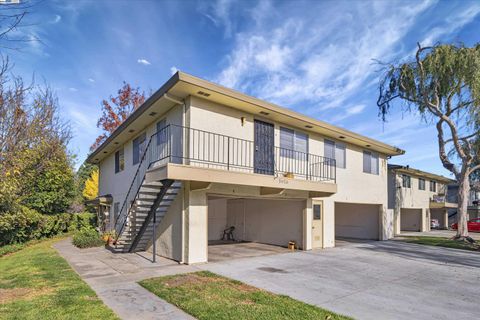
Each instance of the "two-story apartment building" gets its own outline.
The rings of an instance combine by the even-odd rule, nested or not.
[[[448,184],[454,182],[454,180],[438,175],[404,166],[398,165],[388,165],[388,189],[389,195],[388,208],[394,210],[394,230],[395,234],[399,234],[403,231],[430,231],[430,225],[431,219],[438,219],[441,228],[448,229],[448,208],[456,208],[457,204],[449,202],[447,195],[447,190]]]
[[[178,71],[121,125],[105,142],[88,157],[88,162],[98,164],[100,169],[99,190],[105,228],[116,230],[118,237],[116,249],[126,251],[155,250],[160,255],[185,263],[208,262],[208,244],[222,238],[224,229],[234,227],[233,235],[236,241],[250,241],[282,246],[294,241],[299,248],[305,250],[334,247],[336,237],[385,240],[394,236],[393,210],[388,209],[387,176],[387,158],[404,153],[400,149],[207,81]]]

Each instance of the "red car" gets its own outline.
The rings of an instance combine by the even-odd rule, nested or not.
[[[468,231],[473,232],[480,232],[480,218],[476,218],[469,220],[467,223]],[[450,227],[454,230],[456,230],[459,224],[455,223]]]

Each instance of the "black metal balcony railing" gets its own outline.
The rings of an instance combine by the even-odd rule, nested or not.
[[[254,141],[247,140],[201,130],[175,125],[169,125],[152,136],[152,141],[147,151],[148,156],[155,164],[167,162],[242,172],[292,176],[297,179],[316,181],[336,181],[336,171],[335,160],[321,156],[275,147],[271,151],[270,155],[258,157]]]
[[[335,160],[321,156],[291,150],[278,147],[272,147],[267,154],[259,155],[254,141],[247,140],[201,130],[170,124],[153,134],[145,145],[140,147],[142,156],[134,177],[121,208],[115,221],[115,229],[118,236],[122,232],[127,220],[131,206],[142,184],[147,170],[152,167],[169,163],[173,163],[210,168],[249,173],[257,173],[289,177],[312,181],[336,181],[336,165]]]

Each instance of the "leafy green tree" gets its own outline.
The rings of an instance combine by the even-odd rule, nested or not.
[[[386,69],[379,86],[380,92],[377,104],[384,122],[394,102],[400,100],[400,107],[408,112],[419,115],[423,120],[436,125],[438,138],[439,156],[444,168],[452,172],[459,184],[458,205],[458,223],[457,238],[462,239],[468,237],[467,216],[468,195],[470,188],[470,176],[474,175],[480,168],[478,162],[478,152],[475,146],[480,132],[480,43],[470,48],[463,45],[437,45],[429,47],[423,47],[419,44],[414,59],[403,63],[386,65]]]
[[[24,85],[22,78],[13,76],[7,60],[0,64],[0,129],[0,212],[13,211],[20,203],[44,213],[58,213],[66,210],[73,199],[75,192],[71,156],[68,151],[67,146],[71,136],[68,124],[62,121],[59,116],[57,99],[54,93],[48,87],[44,88]]]

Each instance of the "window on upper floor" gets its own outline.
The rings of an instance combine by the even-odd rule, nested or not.
[[[378,175],[379,173],[379,157],[378,153],[373,152],[369,151],[363,151],[363,172],[366,173],[374,174]]]
[[[402,187],[407,188],[411,188],[411,177],[409,175],[403,174],[402,175]]]
[[[335,159],[337,169],[338,168],[346,168],[346,146],[345,144],[336,142],[331,140],[325,139],[324,142],[324,156],[328,158]]]
[[[115,152],[115,174],[124,170],[125,161],[124,160],[124,150],[123,148]]]
[[[436,181],[430,181],[430,191],[432,192],[436,192],[437,190],[437,188]]]
[[[419,178],[418,181],[419,182],[418,185],[419,190],[425,190],[425,179],[421,178]]]
[[[135,139],[133,141],[133,165],[135,165],[139,163],[145,151],[146,147],[146,133],[143,133]]]
[[[300,159],[305,158],[308,151],[308,135],[288,128],[280,127],[280,152],[281,156]]]

